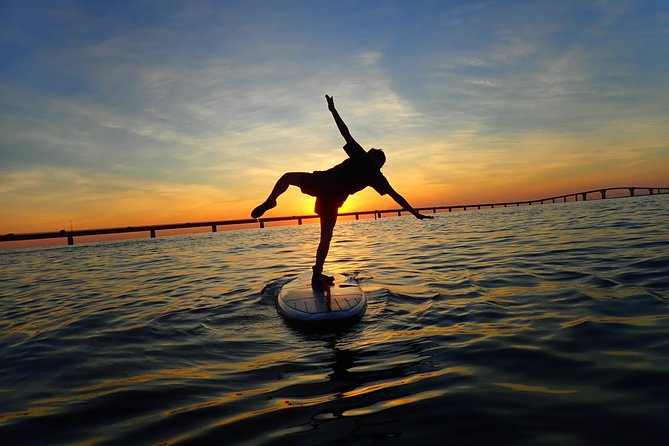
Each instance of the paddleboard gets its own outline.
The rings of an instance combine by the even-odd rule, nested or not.
[[[335,284],[329,288],[329,294],[325,291],[315,291],[311,285],[311,271],[298,276],[292,281],[283,286],[277,298],[277,310],[287,321],[304,324],[335,323],[351,322],[360,318],[365,312],[367,305],[367,300],[364,291],[354,279],[340,274],[324,273],[335,276]]]

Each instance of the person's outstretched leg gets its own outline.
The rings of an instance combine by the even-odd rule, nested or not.
[[[332,239],[333,232],[337,219],[337,208],[321,212],[320,217],[320,239],[316,254],[316,263],[312,268],[313,272],[312,279],[312,286],[316,289],[322,289],[326,286],[331,286],[334,282],[334,277],[322,275],[323,268],[329,249],[330,243]]]
[[[268,210],[274,208],[277,204],[276,199],[287,190],[290,185],[293,185],[301,187],[305,180],[306,176],[311,175],[303,172],[291,172],[285,174],[278,180],[268,198],[261,204],[254,209],[251,214],[251,218],[259,218]]]

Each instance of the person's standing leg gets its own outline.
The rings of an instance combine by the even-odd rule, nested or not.
[[[334,208],[323,210],[319,213],[320,217],[320,239],[316,254],[316,264],[313,266],[312,285],[317,288],[321,288],[326,285],[330,285],[333,278],[326,277],[322,275],[323,267],[328,254],[333,232],[337,219],[337,209],[335,206]]]

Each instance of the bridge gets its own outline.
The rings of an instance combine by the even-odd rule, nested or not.
[[[218,227],[238,225],[258,224],[260,228],[264,228],[266,223],[284,221],[297,221],[298,225],[302,225],[304,220],[317,219],[318,215],[301,215],[297,216],[274,217],[255,219],[222,220],[202,222],[133,226],[109,228],[73,230],[63,230],[55,232],[24,233],[18,234],[11,233],[0,235],[0,242],[66,238],[68,245],[73,245],[75,237],[142,232],[148,233],[151,238],[155,238],[158,231],[193,228],[210,227],[212,232],[217,232]],[[475,209],[521,206],[572,201],[586,201],[594,195],[595,199],[619,198],[665,194],[669,194],[669,188],[647,187],[632,186],[634,187],[614,187],[597,189],[533,200],[489,203],[439,206],[416,208],[419,212],[432,212],[461,210],[465,211]],[[395,214],[399,216],[408,211],[401,209],[387,209],[341,213],[337,215],[341,217],[354,217],[358,221],[361,216],[372,215],[376,219],[388,214]],[[627,194],[621,197],[614,197],[609,192],[622,191]]]

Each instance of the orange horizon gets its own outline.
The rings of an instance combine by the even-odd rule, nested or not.
[[[251,210],[265,197],[263,196],[252,200],[248,199],[234,203],[228,203],[225,212],[216,212],[217,204],[202,205],[195,209],[175,206],[158,210],[137,211],[127,207],[121,212],[112,208],[106,218],[100,218],[100,214],[96,212],[92,215],[70,213],[60,212],[60,216],[53,216],[34,209],[32,224],[6,224],[0,224],[0,234],[17,233],[57,232],[63,230],[75,230],[155,225],[159,222],[176,223],[249,219]],[[423,208],[523,201],[534,200],[614,187],[665,188],[662,184],[669,185],[669,181],[662,183],[658,181],[614,182],[604,185],[588,181],[577,187],[568,188],[561,184],[546,184],[530,189],[524,186],[522,191],[511,192],[503,186],[495,186],[488,188],[481,184],[469,190],[448,190],[443,186],[435,186],[436,191],[429,190],[429,185],[412,187],[405,185],[397,188],[413,207]],[[298,188],[291,188],[280,198],[278,206],[267,213],[265,217],[300,215],[314,215],[314,198],[301,193]],[[349,197],[339,211],[340,213],[359,212],[386,209],[397,209],[398,205],[387,196],[380,196],[369,188]],[[433,198],[450,196],[451,199]]]
[[[624,190],[631,187],[639,190],[635,196],[645,196],[650,195],[649,189],[657,189],[653,194],[669,194],[669,187],[655,186],[650,185],[636,186],[624,186],[597,187],[575,192],[551,194],[538,197],[507,200],[474,201],[443,204],[415,204],[415,208],[425,209],[447,207],[459,207],[466,206],[471,207],[502,203],[510,203],[536,201],[565,196],[579,195],[584,192],[596,192],[602,189],[621,188],[607,193],[607,198],[621,198],[630,196]],[[0,242],[0,250],[6,250],[60,246],[67,246],[67,240],[64,236],[59,238]],[[149,236],[143,232],[77,236],[77,244],[148,238]],[[157,235],[161,237],[200,233],[212,233],[211,228],[203,227],[168,229],[160,230]],[[368,207],[364,209],[357,208],[347,209],[346,204],[340,209],[340,213],[346,213],[382,211],[391,211],[399,209],[397,205],[393,206]],[[256,228],[260,228],[259,222],[249,222],[245,223],[217,226],[217,231],[243,230]],[[108,228],[112,229],[127,227],[161,225],[154,222],[140,225],[109,225],[87,228],[71,229],[75,231]],[[226,221],[251,219],[247,217],[240,218],[191,220],[181,223],[171,222],[166,224],[196,224],[201,222]],[[285,218],[314,215],[313,211],[295,214],[265,215],[265,218]],[[273,227],[295,225],[294,221],[287,221],[265,222],[264,227],[269,228]],[[56,232],[61,231],[45,230],[44,231],[12,232],[18,234],[25,234],[45,232]],[[318,219],[305,219],[302,224],[311,224],[318,223]],[[364,214],[359,216],[359,220],[372,219],[376,217]],[[355,216],[344,216],[340,221],[355,220]],[[588,196],[589,201],[600,200],[600,196]],[[393,214],[383,214],[387,218]],[[0,234],[10,234],[11,232],[4,232]],[[576,201],[583,201],[580,197]]]

